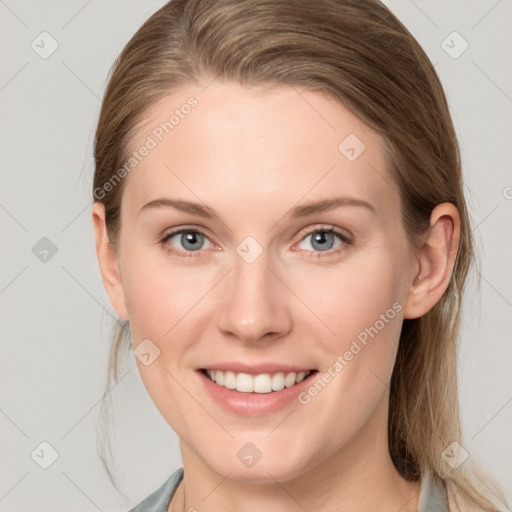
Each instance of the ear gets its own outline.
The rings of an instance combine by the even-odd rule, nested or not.
[[[105,218],[105,211],[104,204],[98,201],[94,201],[92,208],[92,218],[96,244],[96,252],[100,268],[103,284],[114,308],[119,316],[126,321],[129,320],[125,300],[124,289],[122,283],[118,257],[114,247],[109,240],[106,227]]]
[[[431,215],[429,228],[426,234],[422,237],[416,253],[420,268],[412,279],[404,304],[404,318],[417,318],[425,314],[439,301],[449,285],[453,270],[458,249],[460,233],[460,217],[457,209],[452,203],[442,203],[434,208]]]

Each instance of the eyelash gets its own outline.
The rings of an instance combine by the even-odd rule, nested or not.
[[[310,251],[313,253],[308,257],[315,258],[329,257],[340,253],[353,243],[353,239],[348,236],[333,226],[329,226],[327,227],[318,227],[303,234],[300,242],[306,238],[306,237],[315,233],[331,233],[337,235],[343,243],[339,247],[325,251]],[[160,241],[160,243],[163,247],[167,241],[177,234],[186,233],[195,233],[203,235],[209,240],[206,234],[194,228],[181,228],[181,229],[167,233]],[[184,251],[177,249],[170,245],[166,250],[168,254],[172,254],[181,257],[201,257],[200,251]],[[326,256],[322,256],[325,252]]]

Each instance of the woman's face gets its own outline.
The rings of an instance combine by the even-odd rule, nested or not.
[[[123,298],[114,303],[118,313],[130,322],[139,371],[153,402],[181,439],[182,455],[200,466],[239,480],[265,481],[270,476],[283,482],[342,455],[357,464],[357,454],[386,437],[389,384],[395,359],[407,293],[418,267],[401,222],[400,195],[387,167],[381,137],[341,105],[316,92],[294,87],[253,89],[215,81],[205,88],[190,86],[179,89],[151,108],[131,149],[139,151],[139,163],[128,173],[123,194],[118,258]],[[316,370],[303,382],[278,391],[255,393],[232,390],[210,381],[200,369],[231,369],[235,374],[222,374],[228,386],[257,383],[259,390],[282,386],[279,369],[285,378],[290,370]],[[179,201],[182,208],[150,203],[156,200]],[[256,378],[238,377],[236,372],[271,375]]]

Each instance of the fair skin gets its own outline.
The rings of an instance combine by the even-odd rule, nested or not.
[[[107,242],[102,203],[93,204],[93,223],[103,283],[118,314],[130,324],[135,347],[148,337],[161,352],[149,367],[136,360],[145,387],[160,412],[179,437],[185,477],[171,503],[169,511],[195,509],[201,512],[324,510],[416,512],[421,484],[404,480],[395,469],[388,451],[387,429],[389,388],[403,318],[421,317],[438,302],[449,283],[459,239],[459,219],[456,207],[445,202],[432,211],[431,229],[412,246],[401,223],[399,194],[386,163],[381,137],[340,104],[319,93],[289,86],[255,89],[215,81],[206,88],[191,85],[174,91],[148,112],[133,148],[139,148],[154,128],[193,95],[199,103],[129,174],[123,187],[119,246],[116,253]],[[396,302],[401,309],[307,406],[296,400],[277,412],[251,417],[231,412],[204,393],[196,368],[208,368],[208,361],[277,361],[325,371],[365,328],[372,326]],[[294,219],[285,215],[291,208],[337,195],[368,202],[374,209],[348,204]],[[213,219],[167,207],[139,209],[156,198],[182,199],[209,206],[217,215]],[[367,148],[352,162],[337,147],[349,134],[356,134]],[[235,250],[248,235],[263,248],[260,257],[248,264]],[[160,244],[165,235],[182,227],[195,228],[204,234],[194,251],[179,234]],[[236,453],[250,441],[263,455],[252,468],[242,464]],[[333,226],[354,240],[350,243],[327,233],[327,251],[314,242],[315,233]],[[187,253],[191,258],[167,253],[169,247]]]

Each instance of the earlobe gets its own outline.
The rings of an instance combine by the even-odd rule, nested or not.
[[[103,284],[113,306],[119,316],[123,319],[129,321],[126,305],[124,292],[119,265],[118,256],[113,245],[109,242],[105,219],[105,209],[103,204],[96,200],[92,206],[92,218],[96,247],[96,252],[100,269]]]
[[[422,239],[421,245],[418,249],[416,255],[419,265],[419,270],[413,278],[407,294],[404,306],[404,318],[417,318],[428,312],[441,298],[448,287],[452,275],[458,248],[460,233],[460,217],[457,209],[452,203],[444,203],[439,205],[432,211],[429,230]]]

